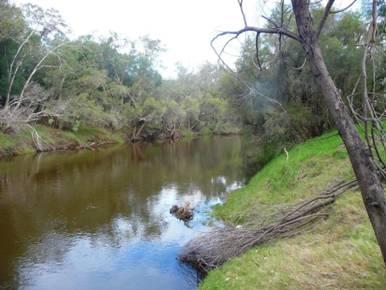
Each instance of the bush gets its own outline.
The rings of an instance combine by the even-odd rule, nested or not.
[[[80,94],[80,95],[72,97],[65,101],[52,103],[48,106],[47,110],[50,115],[56,116],[58,127],[62,129],[77,131],[80,126],[101,127],[106,127],[111,126],[112,122],[113,122],[111,116],[103,110],[104,109],[100,106],[86,94]]]
[[[287,143],[290,139],[292,143],[300,143],[313,135],[314,129],[319,123],[318,117],[313,115],[310,109],[299,104],[292,104],[287,107],[285,111],[279,108],[269,108],[265,113],[264,134],[268,141],[269,142]]]

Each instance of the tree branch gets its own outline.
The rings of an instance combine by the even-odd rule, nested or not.
[[[297,70],[302,70],[304,67],[307,61],[307,57],[305,57],[303,63],[298,67],[292,67],[292,69]]]
[[[256,33],[255,43],[256,51],[256,59],[259,70],[262,71],[262,68],[259,56],[259,38],[260,34],[258,33]]]
[[[266,99],[267,101],[277,105],[285,112],[287,112],[286,111],[280,102],[274,99],[267,96],[253,88],[239,77],[236,72],[234,72],[232,68],[226,63],[222,57],[222,53],[223,53],[226,47],[230,42],[238,37],[242,32],[238,33],[237,33],[225,43],[220,52],[218,52],[214,45],[214,41],[220,36],[218,35],[212,39],[211,43],[210,43],[213,50],[217,56],[219,60],[231,74],[234,78],[247,88],[249,91],[254,93]],[[225,35],[227,34],[223,34],[221,35]]]
[[[24,94],[33,77],[43,64],[47,57],[53,53],[58,49],[68,43],[65,42],[58,45],[52,49],[47,52],[40,60],[35,66],[25,82],[23,87],[19,95],[17,104],[15,108],[18,109],[22,103],[24,98]]]
[[[355,1],[352,1],[349,5],[344,8],[337,10],[332,10],[331,9],[330,14],[335,14],[343,12],[350,8],[353,4],[354,5],[357,0],[353,0]]]
[[[281,14],[280,27],[283,28],[284,22],[284,0],[281,0]],[[279,50],[281,53],[282,41],[282,34],[280,34],[279,37]]]
[[[245,28],[247,26],[248,26],[245,13],[243,9],[243,0],[237,0],[238,2],[238,6],[239,4],[240,11],[242,15]]]
[[[328,2],[325,8],[324,13],[320,22],[318,28],[316,35],[316,38],[319,38],[321,32],[324,26],[329,14],[330,14],[330,11],[335,0],[328,0]]]
[[[271,34],[276,34],[280,35],[280,34],[288,37],[301,43],[301,41],[299,37],[296,33],[292,32],[287,29],[283,27],[267,28],[262,28],[251,26],[245,26],[244,28],[236,31],[224,31],[220,33],[219,33],[211,40],[211,44],[212,43],[217,39],[225,35],[236,35],[238,36],[243,33],[250,32],[262,33]]]
[[[266,20],[267,20],[268,23],[272,24],[275,28],[279,28],[280,26],[274,21],[268,17],[267,17],[263,15],[261,17]]]
[[[20,62],[16,64],[16,66],[15,71],[13,68],[18,57],[23,48],[34,34],[34,31],[32,30],[19,46],[13,58],[9,69],[8,82],[8,88],[6,100],[5,105],[5,107],[8,107],[10,99],[10,95],[12,90],[13,84],[16,77],[18,71],[21,65],[21,60]]]

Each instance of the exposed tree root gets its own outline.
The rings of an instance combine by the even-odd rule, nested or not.
[[[205,273],[214,268],[220,266],[232,257],[238,256],[252,247],[258,245],[280,238],[286,238],[294,236],[311,229],[311,225],[324,218],[328,217],[328,209],[336,200],[339,195],[351,188],[357,187],[357,182],[356,180],[348,182],[340,182],[329,188],[314,198],[292,205],[282,206],[274,209],[274,214],[261,221],[240,226],[229,225],[216,228],[209,233],[205,233],[192,240],[184,247],[179,259],[184,262],[190,264],[201,272]]]

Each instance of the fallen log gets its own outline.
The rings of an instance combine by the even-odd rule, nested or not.
[[[245,224],[241,226],[228,225],[221,227],[216,227],[212,231],[200,235],[186,244],[179,256],[180,261],[190,264],[200,272],[205,273],[212,269],[220,266],[232,257],[238,256],[252,247],[258,245],[280,238],[286,238],[294,236],[304,232],[309,229],[314,223],[328,217],[328,208],[336,201],[337,197],[349,189],[357,187],[357,182],[356,180],[347,182],[340,182],[329,188],[317,196],[310,199],[293,205],[281,206],[269,217],[256,223]]]

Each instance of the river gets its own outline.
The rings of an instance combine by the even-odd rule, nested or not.
[[[188,266],[180,263],[176,258],[182,246],[195,235],[209,228],[208,212],[211,206],[221,202],[226,193],[243,185],[246,181],[244,147],[240,136],[226,137],[211,137],[173,143],[121,145],[98,149],[94,151],[62,152],[23,156],[0,161],[0,288],[11,289],[131,289],[184,290],[196,288],[198,279],[195,271]],[[195,208],[195,217],[190,223],[184,223],[170,215],[169,208],[174,204],[182,204],[188,200]]]

